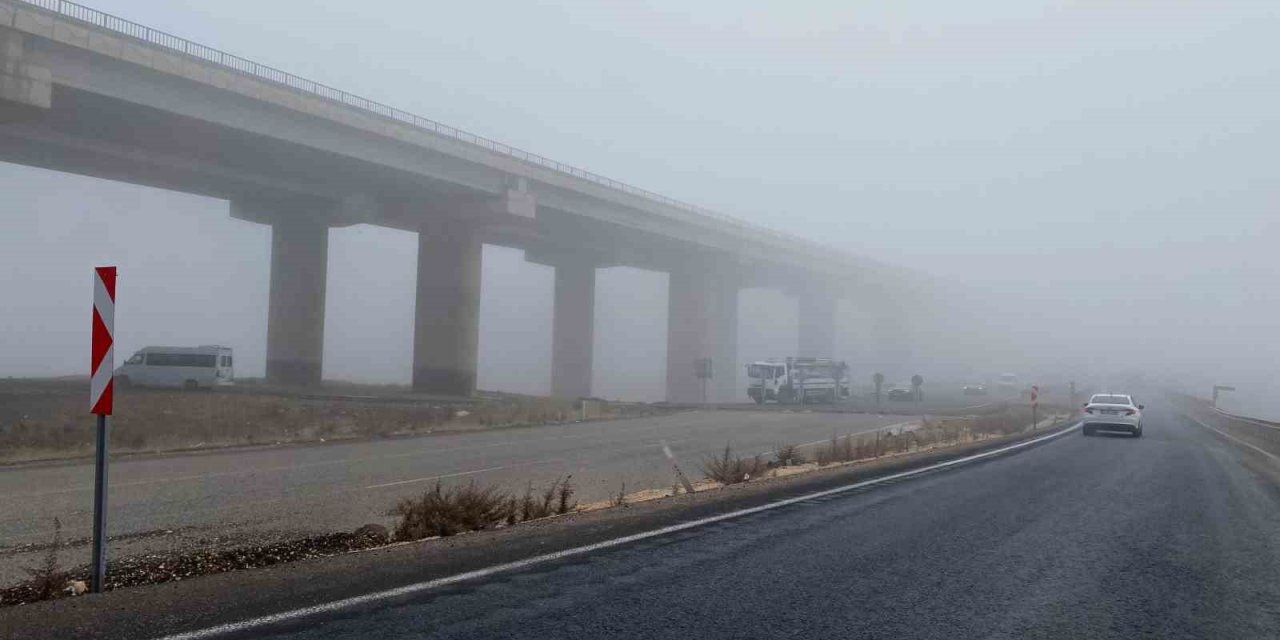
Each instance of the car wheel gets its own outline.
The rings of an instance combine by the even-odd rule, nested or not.
[[[1082,426],[1082,436],[1089,437],[1093,435],[1093,432],[1091,428],[1087,426]]]
[[[1143,433],[1143,429],[1139,428],[1135,430],[1134,429],[1133,436],[1138,438],[1142,437]]]

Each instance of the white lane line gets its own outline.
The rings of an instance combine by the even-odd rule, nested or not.
[[[1184,413],[1186,417],[1202,427],[1213,431],[1237,443],[1254,450],[1262,454],[1273,461],[1280,462],[1280,457],[1243,440],[1237,437],[1211,426],[1188,414]]]
[[[1080,427],[1078,422],[1062,431],[989,451],[924,467],[748,508],[560,551],[382,591],[192,631],[165,636],[157,640],[200,640],[325,613],[438,588],[456,583],[520,569],[569,557],[615,547],[780,508],[802,502],[895,481],[996,456],[1060,437]]]
[[[900,428],[917,425],[917,421],[904,421],[868,430],[862,431],[850,432],[845,435],[864,435]],[[831,437],[803,443],[795,445],[796,448],[808,447],[831,442]],[[758,456],[766,456],[777,453],[777,449],[760,452]],[[844,436],[835,436],[839,438]]]
[[[565,462],[563,459],[549,459],[496,466],[446,474],[442,474],[365,486],[363,489],[376,489],[430,481],[440,479],[472,475],[489,472],[518,468],[522,467]]]

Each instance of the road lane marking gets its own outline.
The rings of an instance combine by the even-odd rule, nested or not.
[[[362,488],[366,490],[383,488],[430,481],[440,479],[472,475],[489,472],[543,464],[562,463],[565,459],[550,459],[495,466],[473,470],[428,476],[405,480],[369,485]]]
[[[902,428],[919,425],[917,421],[904,421],[869,430],[853,432],[847,433],[846,435],[863,435],[886,431],[896,428]],[[824,439],[801,443],[794,446],[797,448],[808,447],[831,442],[832,438],[825,438]],[[767,456],[777,453],[776,449],[762,452],[756,455],[763,456]]]
[[[1225,437],[1242,445],[1258,452],[1275,462],[1280,462],[1280,457],[1243,440],[1239,438],[1209,425],[1203,422],[1187,413],[1183,413],[1186,417],[1202,427],[1216,432]]]
[[[612,539],[454,575],[363,595],[192,631],[164,636],[157,640],[201,640],[344,609],[430,590],[453,584],[517,570],[565,558],[607,549],[777,509],[807,501],[849,492],[997,456],[1061,437],[1076,430],[1081,424],[1077,422],[1061,431],[988,451],[931,465],[752,507]]]

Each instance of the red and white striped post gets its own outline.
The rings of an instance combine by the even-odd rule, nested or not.
[[[108,420],[113,408],[113,390],[114,352],[113,345],[116,267],[96,267],[93,278],[94,298],[92,325],[90,396],[90,412],[97,416],[94,512],[94,542],[92,564],[92,589],[95,593],[103,591],[106,574],[107,431]]]

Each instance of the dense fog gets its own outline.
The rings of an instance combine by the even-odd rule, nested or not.
[[[1280,144],[1280,6],[1262,2],[1101,3],[1014,0],[961,3],[784,2],[474,3],[226,2],[99,0],[95,7],[608,176],[915,272],[930,285],[902,292],[913,304],[885,315],[886,302],[851,284],[838,307],[837,357],[848,359],[859,382],[880,369],[899,382],[914,374],[959,383],[1017,371],[1026,381],[1075,379],[1101,386],[1127,384],[1136,376],[1204,394],[1218,381],[1240,387],[1228,402],[1252,412],[1280,415],[1280,286],[1280,191],[1274,155]],[[235,347],[239,376],[263,375],[271,228],[230,217],[225,201],[3,163],[0,174],[0,376],[69,376],[87,371],[91,266],[120,265],[117,362],[142,345],[219,343]],[[405,384],[411,376],[417,238],[408,232],[358,224],[330,230],[324,361],[326,379]],[[543,394],[549,390],[553,271],[506,247],[484,247],[479,387]],[[668,274],[613,267],[597,273],[594,392],[603,397],[661,400],[664,392]],[[795,299],[776,289],[745,289],[739,297],[739,362],[795,354],[798,322]],[[883,342],[908,335],[909,349],[885,349]]]

